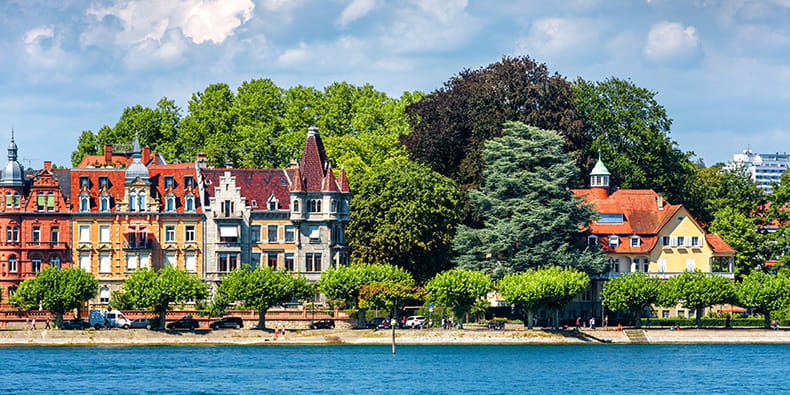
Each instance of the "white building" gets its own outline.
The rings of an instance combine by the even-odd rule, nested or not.
[[[733,160],[725,165],[724,170],[733,170],[738,168],[742,168],[750,175],[751,179],[757,183],[759,188],[767,192],[771,192],[771,183],[779,182],[782,175],[790,166],[790,156],[786,152],[782,153],[766,154],[756,154],[749,150],[745,150],[743,153],[733,155]]]

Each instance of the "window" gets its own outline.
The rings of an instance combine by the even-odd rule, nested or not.
[[[31,230],[31,236],[32,242],[40,242],[41,240],[41,231],[40,226],[33,226]]]
[[[258,207],[257,202],[257,200],[253,200],[255,199],[251,200],[251,205],[253,208],[257,208]]]
[[[137,267],[137,256],[135,255],[130,254],[126,256],[127,265],[127,270],[135,270]]]
[[[56,227],[52,227],[50,231],[50,241],[54,243],[60,242],[59,241],[59,227],[55,226]]]
[[[89,225],[80,225],[79,228],[79,241],[82,242],[90,242],[90,229]]]
[[[13,198],[10,192],[6,192],[6,206],[8,207],[12,207],[13,205]]]
[[[255,226],[251,226],[251,242],[256,243],[261,241],[261,226],[259,225],[253,225]]]
[[[110,299],[110,292],[109,288],[103,286],[100,290],[99,295],[99,299],[100,303],[109,303]]]
[[[321,212],[321,200],[315,199],[313,200],[309,200],[308,202],[309,206],[308,207],[308,212]]]
[[[37,195],[37,211],[46,211],[46,197],[47,196],[42,193]]]
[[[624,217],[622,213],[611,214],[603,213],[600,217],[596,222],[599,224],[620,224],[624,223]]]
[[[278,210],[279,206],[277,201],[276,200],[272,200],[268,202],[269,210]]]
[[[338,205],[336,200],[334,199],[332,199],[331,202],[331,212],[333,212],[333,213],[338,211],[337,209]]]
[[[189,255],[185,255],[185,267],[187,271],[191,272],[195,272],[196,270],[196,256],[192,254],[187,254]]]
[[[284,266],[286,270],[290,271],[294,271],[294,254],[292,253],[285,253],[284,260]]]
[[[175,268],[177,267],[177,259],[176,255],[170,254],[169,254],[165,256],[165,265]]]
[[[670,311],[668,310],[662,310],[662,318],[669,318],[670,314]]]
[[[49,211],[50,211],[54,210],[55,202],[55,197],[52,193],[48,193],[47,198],[47,204],[46,204]]]
[[[222,202],[222,211],[223,215],[227,217],[230,216],[234,214],[234,202],[233,202],[229,200],[226,200]]]
[[[129,211],[136,211],[136,207],[137,197],[136,193],[132,192],[130,192],[129,199]]]
[[[344,253],[340,253],[338,256],[338,264],[344,266],[348,266],[349,264],[348,255]]]
[[[320,231],[318,226],[310,226],[309,229],[309,235],[310,243],[319,243],[321,242],[320,237]]]
[[[611,272],[617,273],[620,272],[620,260],[619,258],[610,261],[611,267]]]
[[[141,211],[146,211],[146,194],[143,190],[138,193],[138,202],[139,202],[138,206],[138,210]]]
[[[110,200],[109,196],[100,196],[100,212],[109,212],[110,210]]]
[[[104,254],[99,256],[99,269],[100,273],[110,273],[111,269],[111,260],[109,255]]]
[[[138,258],[140,258],[140,268],[143,269],[147,268],[149,265],[149,255],[142,255]]]
[[[165,190],[172,190],[174,187],[174,177],[172,176],[165,176],[164,179],[164,186]]]
[[[695,259],[691,258],[687,258],[686,261],[686,271],[694,271],[695,269]]]
[[[108,225],[101,225],[99,228],[100,232],[99,233],[99,241],[102,242],[110,242],[110,226]]]
[[[219,231],[220,229],[220,242],[227,243],[234,243],[238,242],[238,228],[235,226],[220,226]]]
[[[185,211],[190,212],[194,212],[195,210],[194,197],[190,196],[186,196],[188,197],[185,197]]]
[[[678,310],[677,312],[677,316],[683,318],[681,317],[685,317],[685,310]]]
[[[10,255],[8,261],[8,271],[12,273],[16,273],[18,270],[17,263],[17,259],[15,255]]]
[[[276,225],[268,225],[267,230],[267,238],[270,243],[273,243],[278,241],[278,226]]]
[[[80,211],[82,212],[86,212],[90,210],[90,198],[87,196],[81,196],[80,199]]]
[[[218,267],[220,272],[228,272],[236,269],[238,256],[234,253],[220,253],[219,258]]]
[[[90,181],[88,176],[80,176],[80,189],[85,189],[89,188],[90,184]]]
[[[272,268],[276,268],[277,267],[278,259],[278,254],[275,252],[269,252],[267,255],[267,266]]]
[[[58,270],[62,269],[61,268],[60,258],[57,256],[52,256],[50,259],[49,265],[52,267],[56,268]]]
[[[184,176],[184,188],[187,190],[194,188],[195,185],[193,176]]]
[[[660,239],[661,245],[664,246],[669,246],[670,244],[670,237],[666,236],[662,236]]]
[[[166,199],[166,205],[165,210],[168,212],[174,212],[176,209],[176,198],[173,196],[168,196]]]
[[[81,254],[79,257],[79,262],[80,268],[88,273],[91,273],[91,259],[89,254]]]
[[[697,247],[701,246],[700,239],[700,238],[696,236],[693,236],[689,239],[691,240],[690,242],[691,246],[696,247]]]
[[[616,235],[612,235],[608,237],[609,248],[615,248],[619,246],[619,239]]]
[[[100,176],[98,179],[98,183],[100,191],[101,190],[105,190],[109,189],[109,181],[108,177],[104,176]]]
[[[39,256],[35,256],[31,258],[31,268],[34,273],[37,273],[41,271],[41,265],[42,261],[40,257]]]
[[[641,243],[641,241],[639,237],[637,236],[631,236],[630,241],[630,246],[634,248],[639,247]]]
[[[188,242],[194,242],[195,240],[195,226],[191,225],[187,225],[186,227],[185,225],[185,241]]]
[[[667,268],[666,267],[667,263],[666,259],[662,258],[658,259],[658,272],[661,273],[665,273]]]
[[[285,225],[284,229],[284,233],[285,241],[288,242],[293,242],[294,240],[294,226],[292,225]]]
[[[250,263],[253,269],[255,269],[261,266],[261,254],[259,253],[252,253],[251,256],[251,261]]]
[[[293,211],[295,212],[299,212],[299,202],[298,200],[294,200],[293,205]]]
[[[168,242],[174,242],[175,240],[175,226],[166,226],[165,229],[165,241]]]
[[[678,236],[676,242],[675,246],[684,246],[684,237],[682,236]]]
[[[306,253],[306,272],[319,272],[321,269],[321,263],[322,253]]]

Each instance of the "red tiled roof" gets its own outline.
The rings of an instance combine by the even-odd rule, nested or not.
[[[582,198],[600,213],[611,214],[623,214],[624,220],[622,224],[601,224],[594,222],[589,225],[593,234],[647,235],[656,234],[667,221],[673,217],[681,205],[671,205],[662,200],[664,209],[658,210],[658,199],[663,199],[659,194],[652,190],[621,189],[614,192],[604,199],[592,193],[590,189],[574,189],[573,193]]]
[[[273,194],[278,201],[280,210],[290,209],[289,186],[290,173],[295,169],[202,169],[201,173],[204,182],[207,198],[213,197],[216,189],[220,184],[220,178],[226,172],[230,172],[231,176],[236,177],[236,185],[240,190],[241,196],[246,198],[247,204],[258,210],[268,210],[267,202]],[[256,207],[252,205],[252,200],[256,201]]]
[[[732,247],[717,234],[713,234],[707,233],[705,236],[706,240],[710,246],[713,251],[717,253],[736,253],[737,251]]]
[[[305,181],[305,191],[321,191],[322,182],[325,176],[325,172],[329,167],[329,162],[326,155],[320,135],[311,128],[304,146],[300,170]]]
[[[341,192],[350,192],[350,190],[347,177],[345,170],[341,167],[340,175],[339,176],[337,180]]]

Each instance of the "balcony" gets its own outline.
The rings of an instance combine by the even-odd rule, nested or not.
[[[147,250],[153,249],[153,244],[154,244],[153,240],[143,240],[139,241],[124,241],[123,246],[124,249],[149,249]]]
[[[25,247],[29,249],[55,250],[59,250],[68,249],[68,243],[60,241],[29,241],[25,243]]]

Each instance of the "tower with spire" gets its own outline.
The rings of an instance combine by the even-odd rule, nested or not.
[[[602,161],[600,151],[599,152],[599,156],[595,165],[590,174],[590,185],[592,193],[600,198],[604,199],[608,197],[610,192],[610,173]]]

